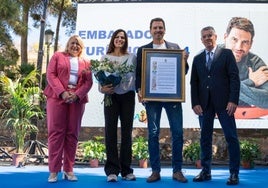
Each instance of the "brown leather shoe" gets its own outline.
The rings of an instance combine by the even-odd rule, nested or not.
[[[184,176],[182,172],[180,171],[173,173],[173,179],[178,181],[182,183],[187,183],[188,181]]]
[[[158,181],[161,179],[160,174],[159,172],[152,172],[152,173],[147,179],[147,183],[150,183]]]

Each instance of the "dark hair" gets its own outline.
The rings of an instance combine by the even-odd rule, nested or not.
[[[255,34],[254,27],[252,23],[249,19],[242,17],[234,17],[229,21],[226,31],[227,35],[229,35],[232,29],[232,28],[236,28],[242,30],[243,30],[250,33],[252,38],[252,40]]]
[[[163,23],[164,29],[166,29],[165,25],[165,21],[161,18],[157,17],[158,18],[153,18],[150,23],[150,30],[151,30],[153,22],[158,22],[159,21]]]
[[[201,33],[202,35],[202,32],[210,30],[211,31],[213,31],[213,33],[216,33],[215,29],[211,26],[207,26],[203,28],[202,27]]]
[[[121,50],[121,53],[125,54],[127,53],[128,43],[128,37],[126,32],[122,29],[119,29],[115,31],[112,36],[108,47],[107,54],[109,54],[113,52],[114,52],[115,47],[114,44],[115,37],[116,37],[118,33],[123,32],[125,36],[125,42],[123,46],[120,50]]]

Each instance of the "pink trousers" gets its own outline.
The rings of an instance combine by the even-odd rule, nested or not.
[[[47,115],[48,137],[48,159],[49,171],[55,173],[60,172],[63,165],[63,171],[68,172],[73,172],[73,168],[75,161],[75,156],[77,147],[79,131],[80,131],[82,118],[85,108],[85,104],[75,103],[68,104],[59,99],[51,98],[47,98]]]

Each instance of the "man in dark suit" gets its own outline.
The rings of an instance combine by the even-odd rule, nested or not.
[[[147,117],[148,121],[148,134],[149,152],[149,156],[150,164],[152,168],[152,174],[147,179],[147,183],[155,182],[160,180],[160,173],[161,169],[160,160],[159,140],[160,126],[160,121],[162,108],[165,108],[170,125],[170,129],[172,134],[172,155],[173,179],[180,182],[184,183],[188,182],[181,171],[182,161],[183,136],[182,115],[182,107],[180,102],[149,101],[144,103],[146,110]],[[143,102],[141,98],[140,87],[141,89],[141,78],[142,56],[142,48],[167,49],[181,49],[177,44],[165,41],[163,38],[165,33],[165,21],[161,18],[153,18],[150,23],[150,32],[152,36],[153,40],[152,42],[139,48],[137,52],[136,84],[136,88],[138,95],[139,102]],[[184,53],[184,59],[186,63],[186,73],[188,69],[187,59],[189,54]]]
[[[201,129],[201,137],[200,141],[201,149],[201,157],[202,171],[193,180],[194,182],[198,182],[211,180],[212,143],[213,127],[214,119],[216,113],[222,127],[228,145],[229,157],[229,166],[230,176],[227,181],[227,185],[235,185],[239,183],[239,176],[238,178],[240,162],[240,148],[237,133],[234,115],[239,99],[240,84],[239,73],[234,56],[231,50],[222,48],[216,45],[217,36],[213,27],[209,26],[201,29],[201,40],[205,47],[203,51],[194,57],[191,75],[191,99],[193,111],[198,115]]]

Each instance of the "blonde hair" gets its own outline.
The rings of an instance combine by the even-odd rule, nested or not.
[[[78,43],[82,50],[81,51],[78,56],[81,57],[83,53],[84,48],[84,44],[80,36],[78,35],[74,35],[69,38],[65,48],[64,52],[69,53],[68,50],[69,45],[72,39],[76,39]]]

